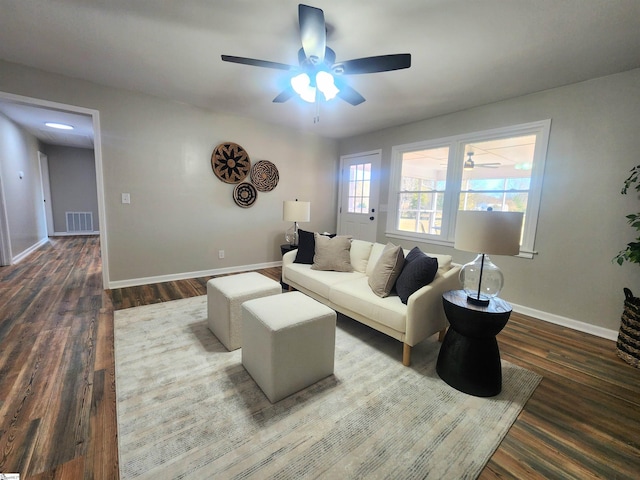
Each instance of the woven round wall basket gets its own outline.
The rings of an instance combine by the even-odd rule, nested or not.
[[[253,184],[258,191],[265,192],[272,191],[277,186],[279,179],[279,173],[276,166],[272,162],[265,160],[260,160],[251,167],[250,177]]]
[[[256,202],[257,198],[257,193],[256,189],[252,184],[245,182],[239,184],[234,188],[233,197],[234,200],[237,205],[243,208],[249,208]]]
[[[634,297],[630,289],[624,288],[625,297],[624,308],[621,319],[621,324],[617,341],[617,355],[625,361],[636,368],[640,368],[640,298]]]
[[[246,178],[250,171],[251,165],[250,159],[248,153],[238,144],[231,142],[228,142],[217,145],[212,153],[211,162],[214,173],[220,180],[226,183],[240,183]]]

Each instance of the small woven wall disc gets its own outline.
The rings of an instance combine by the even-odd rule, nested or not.
[[[237,185],[234,189],[233,196],[235,203],[239,206],[243,208],[248,208],[252,206],[255,202],[257,198],[257,193],[256,189],[251,183],[244,182]]]
[[[254,164],[251,169],[250,176],[252,182],[258,191],[265,192],[271,191],[277,186],[279,179],[279,173],[276,167],[271,161],[261,160]]]
[[[211,161],[212,167],[215,174],[219,179],[226,183],[238,183],[245,179],[249,173],[251,166],[249,155],[239,144],[228,142],[217,145],[212,154]]]

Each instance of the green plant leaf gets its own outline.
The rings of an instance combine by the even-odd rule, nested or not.
[[[618,265],[622,265],[625,261],[640,264],[640,237],[636,241],[628,243],[626,249],[619,252],[613,259]],[[637,165],[630,170],[630,174],[627,179],[623,182],[622,194],[626,194],[629,188],[631,188],[635,183],[634,189],[640,192],[640,165]],[[640,232],[640,213],[625,215],[629,225],[636,230]]]

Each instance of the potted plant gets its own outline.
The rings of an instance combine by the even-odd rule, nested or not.
[[[634,297],[630,289],[626,288],[624,290],[625,295],[624,310],[622,316],[622,321],[617,342],[617,355],[628,363],[636,367],[640,368],[640,298]],[[620,265],[627,261],[640,264],[640,234],[636,240],[627,244],[627,248],[619,252],[613,260]],[[631,169],[629,177],[624,182],[621,193],[625,195],[634,183],[636,191],[640,192],[640,165]],[[640,213],[627,215],[628,222],[634,229],[640,233]]]

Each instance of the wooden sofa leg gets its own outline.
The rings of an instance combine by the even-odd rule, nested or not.
[[[410,366],[411,348],[411,346],[406,343],[403,343],[403,358],[402,362],[404,366]]]
[[[440,330],[438,334],[438,340],[441,344],[443,342],[447,329],[448,328],[443,328],[445,329]]]

